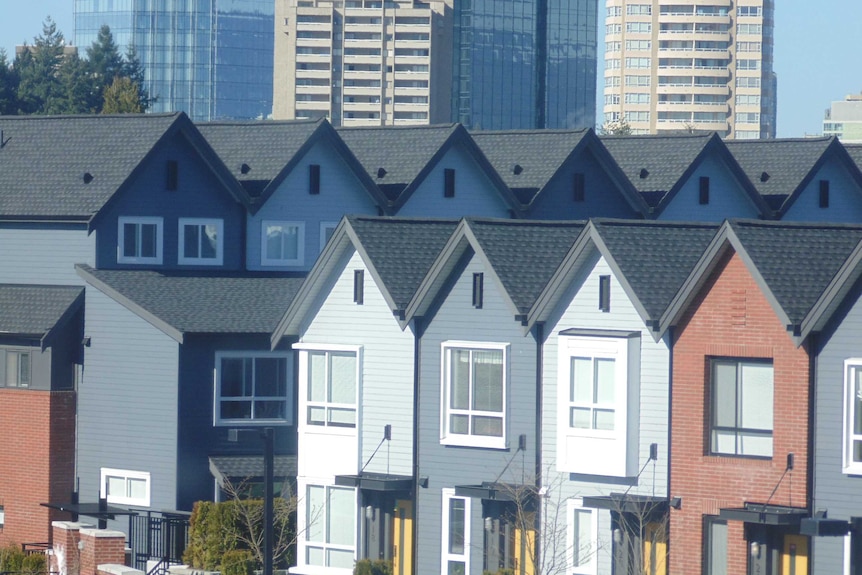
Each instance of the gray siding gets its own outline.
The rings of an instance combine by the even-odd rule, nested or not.
[[[856,223],[862,220],[862,191],[853,179],[845,166],[833,157],[823,164],[787,211],[782,219],[792,221],[822,221]],[[829,204],[828,208],[821,208],[819,204],[819,192],[820,180],[830,181]]]
[[[178,344],[162,332],[89,285],[86,291],[86,335],[91,338],[91,347],[85,349],[85,372],[79,391],[78,414],[78,454],[77,471],[80,481],[81,501],[95,501],[99,494],[100,468],[106,467],[149,472],[151,476],[151,507],[155,509],[176,509],[177,475],[177,404]]]
[[[561,473],[556,468],[558,421],[558,332],[568,329],[640,331],[640,375],[638,469],[647,461],[651,442],[659,445],[658,462],[649,464],[640,479],[628,493],[661,496],[667,496],[668,414],[669,351],[664,341],[656,343],[605,260],[595,250],[567,291],[554,315],[547,321],[543,351],[543,384],[542,443],[543,470],[546,475],[544,482],[552,493],[550,497],[563,501],[573,497],[602,496],[625,491],[630,483],[615,483],[607,478]],[[598,574],[610,574],[612,569],[610,513],[602,510],[599,516],[599,535]],[[605,314],[598,309],[600,275],[611,275],[611,310]]]
[[[862,516],[862,499],[858,496],[862,488],[862,476],[854,476],[843,473],[844,397],[844,360],[862,358],[862,301],[859,301],[860,289],[858,285],[846,300],[851,303],[835,314],[837,322],[823,337],[816,367],[814,450],[814,479],[813,510],[828,510],[828,518],[841,519]],[[834,574],[843,573],[843,537],[815,537],[811,539],[813,547],[813,573]]]
[[[434,573],[440,570],[442,520],[442,488],[497,481],[512,483],[531,483],[535,474],[536,390],[536,341],[531,335],[524,336],[522,325],[514,320],[514,313],[504,302],[501,288],[494,282],[479,258],[473,257],[448,291],[440,296],[445,298],[428,322],[421,339],[420,355],[419,475],[429,477],[428,489],[419,489],[417,496],[418,543],[416,560],[418,573]],[[450,340],[508,344],[508,374],[506,426],[507,449],[489,449],[447,446],[441,445],[441,343]],[[481,500],[472,500],[470,526],[471,536],[471,574],[482,573],[482,554],[483,529]],[[472,307],[472,276],[473,272],[485,272],[483,309]],[[516,453],[520,433],[527,435],[527,450],[517,455],[507,472],[503,473],[507,463]]]
[[[23,284],[82,285],[84,281],[75,273],[74,264],[79,263],[94,264],[95,256],[95,234],[87,235],[86,225],[20,224],[2,223],[0,227],[0,283]]]
[[[0,386],[5,385],[6,373],[6,352],[28,352],[30,356],[30,378],[29,389],[36,390],[51,390],[51,384],[52,348],[42,351],[37,342],[8,342],[0,340]]]

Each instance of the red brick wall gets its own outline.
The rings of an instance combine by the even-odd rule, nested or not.
[[[114,564],[123,565],[125,560],[125,536],[122,532],[110,531],[103,531],[92,529],[81,529],[80,538],[83,544],[80,558],[81,564],[80,575],[96,575],[96,566],[107,564]]]
[[[805,346],[797,348],[782,323],[738,256],[732,252],[723,258],[677,327],[673,356],[673,369],[670,496],[682,496],[682,509],[671,511],[670,535],[672,544],[669,573],[697,574],[702,572],[702,524],[704,515],[717,515],[721,507],[741,507],[746,501],[764,503],[784,472],[787,452],[795,453],[795,468],[790,479],[785,478],[771,502],[775,504],[805,507],[808,501],[807,476],[809,358]],[[717,356],[740,358],[768,358],[773,360],[774,381],[773,432],[773,459],[767,460],[708,455],[709,402],[709,357]],[[731,520],[728,524],[728,573],[745,573],[747,552],[742,523]]]
[[[74,449],[75,395],[73,391],[55,392],[0,388],[0,505],[4,505],[5,525],[0,532],[0,545],[50,541],[50,521],[70,519],[68,515],[51,511],[39,504],[56,500],[69,501],[74,483]]]

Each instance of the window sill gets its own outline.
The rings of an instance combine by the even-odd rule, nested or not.
[[[261,266],[282,267],[289,267],[304,266],[304,260],[281,260],[261,259]]]
[[[247,427],[286,426],[290,426],[294,423],[288,420],[253,420],[242,419],[238,420],[220,420],[214,421],[213,426],[216,427],[232,427],[236,428]]]
[[[449,447],[460,447],[501,450],[509,450],[505,438],[483,438],[468,436],[458,436],[454,437],[440,437],[440,444]]]
[[[162,265],[162,258],[117,258],[117,264],[132,265]]]
[[[213,258],[187,258],[179,257],[178,260],[178,265],[187,266],[206,266],[210,267],[215,266],[219,266],[223,265],[223,260],[220,258],[211,259]]]
[[[850,476],[862,477],[862,465],[858,465],[844,466],[842,469],[842,474]]]

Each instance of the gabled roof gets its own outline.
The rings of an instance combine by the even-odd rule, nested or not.
[[[616,182],[624,197],[636,211],[645,215],[648,208],[592,129],[576,130],[524,130],[472,132],[471,136],[505,183],[523,204],[530,204],[536,201],[550,181],[568,162],[589,150],[611,179]]]
[[[658,215],[669,204],[680,189],[709,154],[714,154],[724,161],[758,211],[765,217],[770,215],[771,211],[718,135],[713,134],[621,136],[605,136],[600,139],[640,194]]]
[[[461,144],[484,171],[503,199],[512,210],[520,210],[520,203],[495,170],[465,128],[460,124],[442,125],[367,127],[338,127],[338,133],[353,152],[368,174],[388,198],[395,211],[405,204],[412,194],[447,151],[457,144]]]
[[[182,344],[185,334],[267,334],[272,332],[285,309],[289,306],[303,281],[302,277],[283,275],[203,273],[189,273],[136,270],[97,270],[87,265],[77,264],[76,271],[86,282]]]
[[[859,264],[862,259],[862,225],[819,224],[741,220],[730,220],[724,223],[694,268],[662,319],[660,328],[661,332],[679,320],[687,307],[702,287],[725,252],[730,248],[739,255],[778,315],[799,345],[808,334],[822,324],[862,271]]]
[[[817,171],[829,157],[835,157],[847,166],[858,185],[862,186],[862,173],[835,137],[818,138],[743,140],[727,140],[726,145],[753,184],[771,207],[783,214],[792,204],[814,176]]]
[[[407,319],[426,313],[462,257],[470,250],[485,262],[488,275],[500,286],[515,319],[524,323],[529,311],[583,229],[585,223],[576,221],[536,221],[468,218],[461,221],[457,229],[441,252],[428,275],[423,281],[407,311]]]
[[[586,259],[593,246],[605,259],[645,323],[651,327],[655,325],[719,228],[718,224],[665,221],[646,221],[597,218],[591,220],[570,251],[530,313],[530,323],[543,320],[555,307]]]
[[[848,154],[855,163],[860,170],[862,170],[862,144],[843,144],[844,147]]]
[[[252,213],[256,212],[274,192],[305,154],[315,143],[323,141],[344,159],[373,200],[383,208],[388,202],[349,149],[325,119],[316,120],[203,122],[198,124],[199,129],[253,199]]]
[[[40,339],[43,349],[47,346],[48,341],[53,332],[60,327],[78,311],[83,308],[84,298],[84,289],[79,286],[26,285],[0,284],[0,335],[8,335]]]
[[[408,324],[404,319],[404,311],[441,250],[457,226],[457,220],[348,216],[342,220],[301,287],[297,296],[282,317],[272,336],[272,346],[276,345],[285,335],[296,335],[306,315],[312,310],[317,298],[321,297],[335,274],[341,273],[345,256],[355,250],[360,254],[402,329]]]
[[[0,219],[66,220],[91,222],[98,212],[125,188],[143,168],[143,163],[163,142],[180,131],[198,152],[237,202],[246,202],[246,195],[184,113],[144,114],[68,116],[0,116]]]

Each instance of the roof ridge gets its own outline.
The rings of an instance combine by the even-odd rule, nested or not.
[[[412,125],[397,125],[375,126],[339,126],[335,129],[340,132],[343,131],[354,131],[391,130],[413,130],[436,129],[451,129],[459,125],[457,122],[456,123],[438,124]]]
[[[570,129],[556,128],[554,129],[518,129],[496,130],[469,130],[469,133],[474,136],[495,135],[508,135],[517,134],[522,135],[563,134],[582,134],[587,132],[591,128]]]

